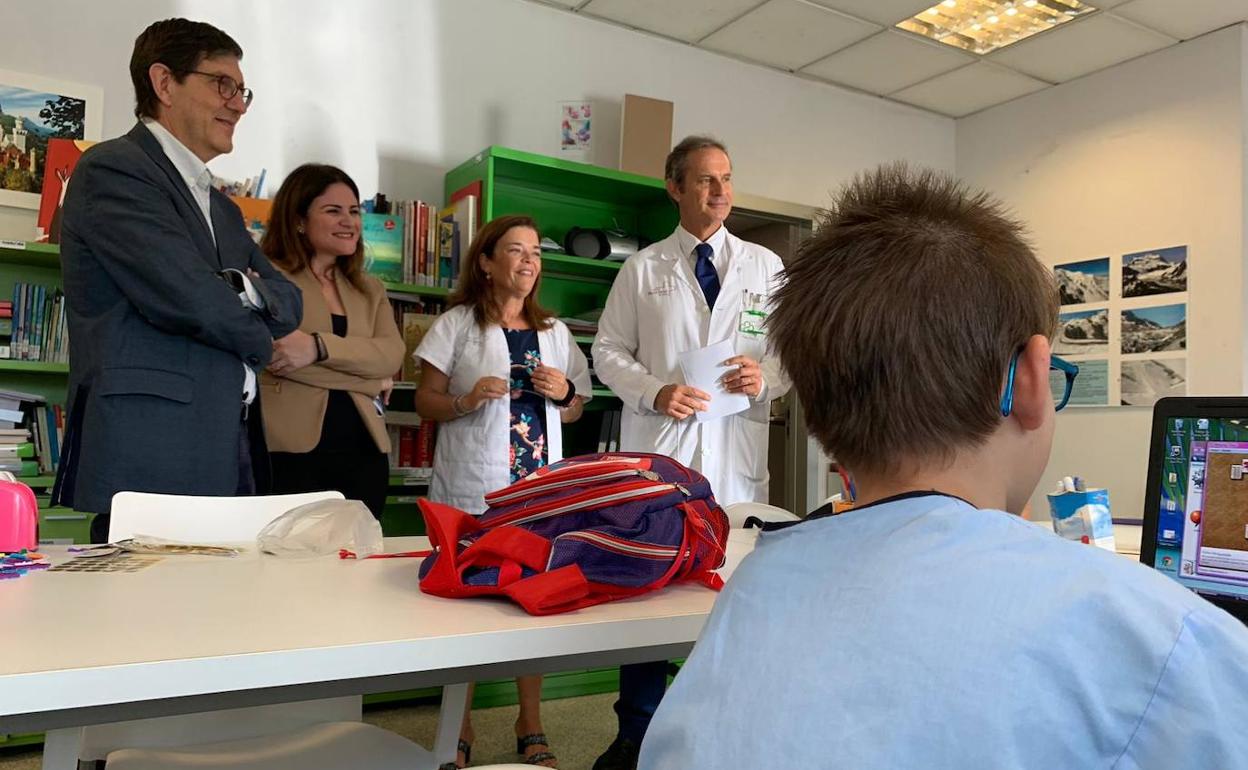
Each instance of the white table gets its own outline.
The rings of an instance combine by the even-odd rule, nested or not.
[[[654,594],[548,617],[531,617],[506,600],[449,600],[428,596],[418,590],[418,559],[286,560],[252,554],[234,559],[171,556],[139,572],[96,574],[43,572],[0,583],[0,614],[8,625],[0,643],[0,733],[35,731],[247,706],[415,688],[483,679],[670,658],[688,654],[717,595],[700,585],[674,585]],[[725,578],[753,545],[754,532],[732,532]],[[423,548],[423,538],[388,539],[388,552]]]

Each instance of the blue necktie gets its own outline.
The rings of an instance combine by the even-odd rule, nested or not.
[[[720,290],[720,285],[717,272],[711,261],[713,249],[709,243],[699,243],[695,248],[696,255],[695,274],[704,294],[709,308],[713,308]]]

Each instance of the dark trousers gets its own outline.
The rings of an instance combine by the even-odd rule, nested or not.
[[[668,661],[656,661],[621,666],[619,677],[619,698],[614,706],[618,719],[620,737],[640,744],[665,691],[667,681]]]
[[[384,507],[389,478],[389,465],[387,455],[375,449],[371,452],[357,451],[329,451],[315,450],[305,453],[274,452],[270,454],[272,473],[273,493],[278,494],[325,491],[339,491],[348,499],[361,500],[376,518],[380,519]]]
[[[246,496],[266,493],[269,485],[269,466],[263,433],[263,429],[257,408],[254,403],[250,408],[245,408],[242,413],[239,433],[238,462],[239,473],[235,496]],[[110,515],[106,514],[97,514],[92,521],[90,529],[90,536],[92,544],[100,544],[109,542]],[[170,494],[182,494],[177,490],[159,490],[160,492]]]

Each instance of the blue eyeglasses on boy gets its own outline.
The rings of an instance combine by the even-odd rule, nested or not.
[[[1075,379],[1079,371],[1078,366],[1055,355],[1050,355],[1050,371],[1064,374],[1064,390],[1060,399],[1055,399],[1056,410],[1059,411],[1067,405],[1071,395]],[[1013,409],[1015,375],[1019,357],[1023,351],[1020,350],[1013,355],[1008,368],[1005,387],[1000,401],[1000,411],[1003,417],[1009,417]]]

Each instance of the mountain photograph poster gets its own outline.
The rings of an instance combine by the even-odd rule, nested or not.
[[[1109,347],[1109,309],[1101,309],[1061,313],[1059,317],[1058,332],[1053,344],[1053,353],[1065,356],[1090,355],[1107,355]]]
[[[1122,298],[1130,298],[1187,291],[1187,246],[1175,246],[1126,254],[1122,258]]]
[[[1102,258],[1055,265],[1054,270],[1062,305],[1103,302],[1109,299],[1110,291],[1110,259]]]

